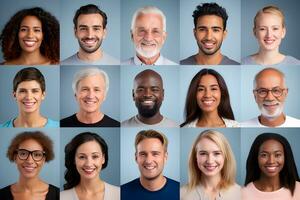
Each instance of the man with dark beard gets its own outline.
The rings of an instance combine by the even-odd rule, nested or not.
[[[197,42],[199,50],[198,53],[180,61],[180,65],[238,65],[239,63],[231,59],[226,56],[221,54],[221,46],[223,41],[226,37],[227,33],[226,26],[228,16],[224,8],[215,3],[203,3],[202,5],[198,5],[196,9],[193,13],[194,23],[194,36]]]
[[[120,64],[119,60],[105,53],[100,47],[104,38],[106,37],[106,32],[107,18],[106,14],[95,5],[89,4],[79,8],[76,13],[73,19],[75,36],[78,40],[79,45],[80,47],[78,52],[61,62],[64,65],[82,65],[86,64],[99,65],[116,65]]]
[[[134,116],[129,119],[122,122],[121,126],[128,127],[146,127],[144,126],[151,127],[155,126],[166,127],[178,127],[177,123],[161,115],[160,110],[161,105],[164,98],[164,94],[163,83],[161,76],[156,72],[152,70],[148,69],[141,72],[135,76],[134,83],[134,87],[132,93],[133,99],[138,110],[138,115]]]

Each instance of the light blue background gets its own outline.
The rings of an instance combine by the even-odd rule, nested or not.
[[[107,27],[106,25],[107,33],[106,38],[102,41],[101,49],[107,53],[117,58],[120,58],[120,0],[110,0],[102,1],[92,0],[88,1],[80,0],[62,0],[60,6],[61,11],[60,28],[60,44],[61,50],[60,52],[61,56],[61,60],[63,60],[79,51],[78,41],[75,37],[74,33],[74,29],[73,18],[76,12],[80,7],[91,3],[96,5],[102,10],[106,13],[107,17]]]
[[[74,137],[80,133],[85,132],[91,132],[95,133],[99,135],[104,139],[107,144],[108,148],[108,164],[106,168],[100,172],[101,179],[109,183],[117,186],[120,185],[120,128],[61,128],[60,143],[60,161],[61,159],[60,166],[60,189],[63,190],[63,185],[65,182],[64,176],[66,168],[65,167],[65,155],[64,151],[65,147]]]
[[[251,146],[254,141],[254,140],[259,134],[268,132],[269,133],[277,133],[283,135],[289,142],[290,143],[297,168],[298,173],[299,175],[300,169],[300,149],[299,145],[300,137],[300,133],[299,135],[300,129],[298,128],[242,128],[241,131],[241,159],[242,163],[241,165],[242,183],[244,184],[245,179],[246,175],[246,162],[250,149]],[[290,155],[286,155],[284,156],[288,156]]]
[[[242,68],[241,73],[241,81],[242,79],[241,88],[241,122],[246,120],[251,119],[261,114],[255,100],[253,92],[253,82],[255,75],[265,67],[259,66],[245,66],[240,67]],[[289,90],[286,100],[285,99],[284,113],[288,115],[293,117],[300,118],[300,108],[299,101],[300,103],[299,82],[300,69],[299,66],[282,66],[277,68],[285,74],[285,78],[287,86]]]
[[[61,82],[60,86],[61,100],[60,114],[61,118],[67,117],[79,111],[78,103],[76,101],[72,87],[72,83],[73,77],[77,71],[88,66],[61,66]],[[120,119],[120,79],[120,70],[119,66],[102,66],[97,68],[104,70],[108,74],[109,78],[109,89],[107,94],[106,99],[102,104],[100,110],[109,116],[119,121]]]
[[[180,147],[181,151],[180,160],[180,167],[181,165],[180,172],[180,181],[181,185],[184,185],[188,183],[188,165],[189,155],[191,151],[194,142],[200,133],[208,129],[200,128],[183,128],[180,132]],[[230,145],[235,157],[237,166],[236,167],[237,171],[236,172],[236,181],[239,185],[242,184],[241,169],[240,148],[241,150],[240,139],[241,135],[240,133],[240,129],[238,128],[222,128],[218,129],[214,129],[224,134],[227,140],[229,141]]]
[[[135,137],[138,132],[145,129],[139,128],[122,128],[121,131],[121,185],[128,182],[141,176],[137,164],[135,160]],[[159,128],[154,130],[156,130],[165,134],[168,140],[168,158],[164,168],[163,175],[174,180],[179,181],[179,169],[180,171],[179,164],[179,156],[180,152],[179,145],[179,128]]]
[[[59,129],[55,128],[32,129],[16,128],[15,129],[9,128],[2,128],[0,136],[0,164],[1,162],[0,169],[0,189],[6,186],[17,182],[19,178],[19,172],[14,161],[12,164],[6,156],[6,153],[12,139],[18,134],[25,131],[41,131],[47,135],[53,142],[54,147],[53,149],[55,156],[54,160],[45,163],[40,173],[40,178],[44,181],[50,184],[54,185],[58,187],[59,185],[59,150],[60,152],[59,145]]]
[[[299,13],[300,1],[296,0],[283,0],[285,1],[279,0],[242,0],[242,45],[242,58],[255,53],[258,52],[259,45],[253,33],[253,21],[257,11],[268,5],[276,5],[284,12],[287,31],[285,37],[281,42],[280,51],[284,54],[291,55],[299,59],[300,59],[299,42],[295,42],[299,40],[300,29],[299,26],[300,11]]]
[[[181,66],[180,69],[180,118],[181,124],[184,120],[184,110],[188,88],[192,79],[201,69],[206,68],[214,69],[216,71],[221,74],[226,83],[228,90],[229,93],[231,106],[235,117],[235,120],[238,121],[240,120],[240,84],[240,67],[238,66],[222,66],[212,67],[206,66],[208,67],[190,66]]]
[[[163,80],[164,90],[164,100],[160,109],[162,115],[178,122],[180,115],[177,108],[179,107],[178,103],[179,87],[178,79],[179,81],[178,67],[174,66],[170,67],[165,66],[163,67],[155,67],[149,68],[160,74]],[[138,112],[132,97],[132,93],[134,78],[138,73],[148,68],[147,67],[135,66],[122,66],[121,69],[121,95],[120,93],[121,99],[121,122],[137,114]]]
[[[135,55],[135,50],[134,45],[131,39],[130,30],[132,17],[135,11],[140,8],[145,6],[149,6],[149,5],[158,7],[164,13],[166,17],[166,21],[167,37],[164,45],[161,51],[163,56],[173,61],[174,62],[179,63],[179,0],[163,0],[165,1],[157,0],[121,0],[121,7],[122,11],[121,16],[121,28],[122,32],[121,37],[121,60],[124,60]]]
[[[8,1],[1,1],[0,11],[1,15],[0,22],[0,29],[2,33],[2,31],[5,25],[13,15],[17,12],[22,9],[36,7],[36,6],[40,7],[49,12],[56,17],[57,20],[59,20],[60,10],[59,0],[49,0],[45,1],[37,0],[25,0],[27,1],[21,0],[10,0]],[[0,58],[0,62],[3,62],[2,45],[1,47]]]
[[[225,0],[227,1],[218,0],[214,1],[220,5],[220,6],[225,8],[228,15],[227,25],[226,30],[227,28],[227,36],[224,40],[221,49],[221,53],[236,61],[240,63],[241,55],[241,4],[240,0]],[[194,54],[198,53],[198,46],[193,33],[194,26],[193,17],[192,18],[193,12],[196,8],[196,6],[202,3],[209,3],[210,1],[189,0],[189,1],[184,0],[180,0],[180,60],[184,59]]]
[[[17,117],[18,113],[18,107],[16,101],[13,96],[13,80],[17,72],[26,67],[8,66],[0,68],[0,86],[2,94],[0,100],[0,122],[3,123],[13,118]],[[42,102],[40,112],[44,116],[54,120],[59,120],[59,67],[55,66],[48,67],[44,66],[40,67],[41,66],[34,66],[39,69],[44,76],[46,85],[46,94],[45,98]]]

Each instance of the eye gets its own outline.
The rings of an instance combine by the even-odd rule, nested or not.
[[[83,155],[79,155],[81,156],[78,156],[79,161],[80,160],[84,160],[86,157]]]
[[[204,91],[204,88],[202,87],[197,87],[197,91],[200,92]]]
[[[93,154],[92,159],[97,159],[101,156],[97,155],[94,155]]]
[[[262,158],[266,158],[267,156],[267,154],[265,153],[260,153],[260,157]]]

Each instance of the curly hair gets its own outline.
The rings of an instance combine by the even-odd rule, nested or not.
[[[19,43],[18,36],[19,31],[22,20],[27,16],[35,16],[40,20],[42,25],[43,39],[40,49],[41,54],[48,58],[50,60],[51,64],[55,64],[59,62],[59,54],[60,56],[59,47],[59,23],[57,19],[53,15],[39,7],[32,8],[19,10],[14,16],[13,15],[10,19],[6,24],[0,36],[0,41],[2,46],[2,50],[5,60],[8,61],[19,58],[21,54],[22,50]]]

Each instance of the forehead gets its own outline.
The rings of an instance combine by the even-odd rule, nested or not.
[[[89,86],[98,87],[105,87],[105,81],[102,75],[98,74],[94,75],[91,75],[84,78],[79,81],[78,84],[79,87]]]
[[[38,81],[34,80],[29,80],[31,81],[23,81],[18,84],[17,88],[41,88],[40,83]]]
[[[258,88],[261,87],[267,88],[280,87],[284,87],[285,85],[284,80],[281,74],[275,71],[271,70],[268,70],[263,72],[257,77],[256,82],[256,84]]]
[[[157,138],[147,138],[145,139],[144,139],[137,144],[137,152],[146,151],[146,152],[157,151],[163,151],[164,149],[163,150],[163,145],[161,141]]]
[[[23,149],[30,150],[28,151],[39,150],[43,150],[43,148],[41,144],[37,141],[33,139],[27,139],[23,141],[19,144],[18,148]]]
[[[135,22],[135,28],[152,28],[163,29],[163,24],[162,17],[158,14],[154,13],[150,13],[144,14],[142,13],[138,15]]]
[[[282,25],[283,20],[282,17],[277,14],[273,13],[262,13],[260,14],[259,14],[256,20],[256,25],[259,26],[265,26]]]
[[[219,27],[223,28],[223,19],[220,17],[216,15],[206,15],[198,17],[197,22],[197,28],[198,26],[213,27]]]
[[[25,16],[22,21],[21,24],[21,26],[27,26],[40,27],[42,26],[41,21],[35,16]]]
[[[279,142],[278,141],[273,139],[270,139],[266,141],[262,143],[262,144],[259,149],[259,151],[271,151],[269,152],[277,151],[281,151],[283,152],[284,150],[283,145]]]
[[[215,76],[209,74],[205,74],[207,75],[204,75],[200,78],[199,83],[200,84],[207,84],[211,85],[212,84],[217,84],[218,86],[217,78],[216,80]]]
[[[199,151],[219,151],[221,150],[219,146],[213,141],[211,139],[205,138],[201,138],[198,142],[196,146],[196,150]]]
[[[103,19],[101,15],[97,13],[92,13],[94,14],[82,14],[78,16],[77,22],[77,26],[81,25],[92,26],[102,26],[103,22]]]
[[[94,141],[89,141],[84,143],[79,146],[78,147],[76,151],[78,153],[92,153],[97,152],[102,153],[102,151],[100,145],[97,141],[93,140]]]
[[[162,80],[160,76],[154,73],[150,72],[147,72],[140,74],[136,77],[134,82],[136,87],[147,85],[154,86],[162,87]]]

